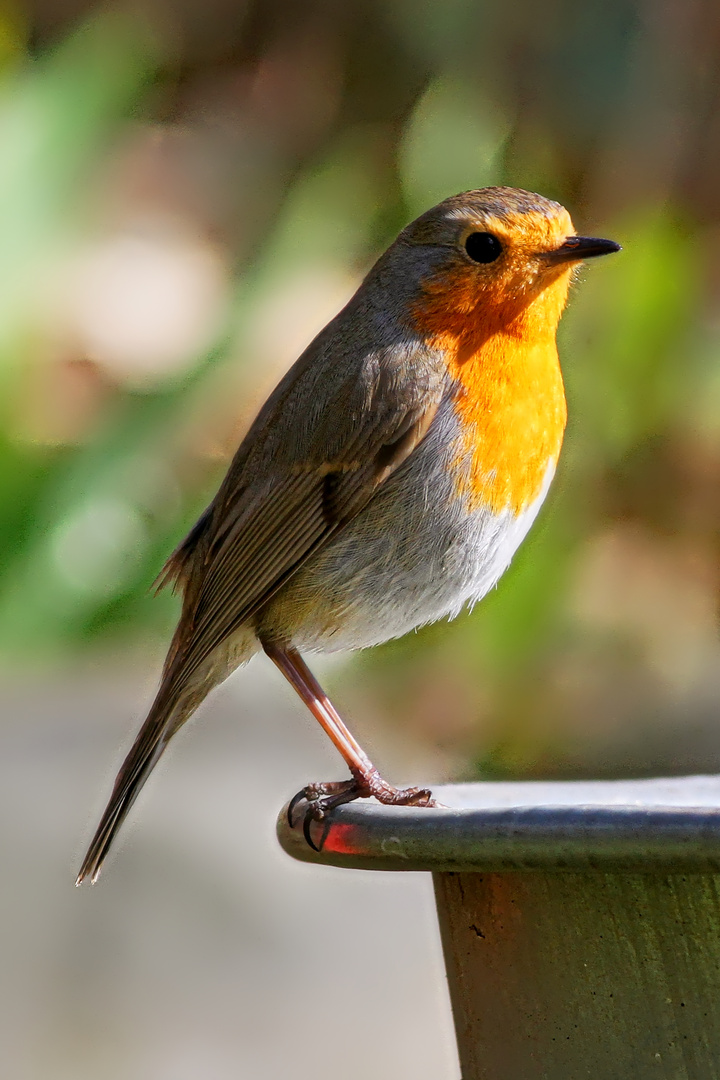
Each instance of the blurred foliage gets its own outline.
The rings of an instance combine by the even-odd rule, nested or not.
[[[569,205],[578,228],[622,241],[623,255],[586,270],[562,325],[560,341],[572,418],[558,480],[540,521],[497,591],[472,613],[362,655],[346,675],[343,691],[358,704],[410,728],[443,754],[447,772],[637,768],[648,725],[679,715],[703,717],[720,669],[715,621],[720,478],[719,272],[720,136],[719,115],[720,16],[709,1],[648,5],[636,0],[500,4],[499,0],[290,5],[289,1],[162,5],[144,9],[0,12],[0,641],[5,656],[36,656],[128,635],[159,640],[171,630],[177,601],[147,592],[166,555],[205,503],[262,396],[355,287],[363,270],[409,219],[451,192],[500,182],[536,189]],[[631,717],[640,725],[637,746],[625,734]]]

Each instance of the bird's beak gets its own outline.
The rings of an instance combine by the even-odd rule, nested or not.
[[[543,253],[543,258],[549,263],[554,265],[563,263],[580,261],[620,251],[620,245],[613,241],[606,239],[578,236],[570,236],[557,249]]]

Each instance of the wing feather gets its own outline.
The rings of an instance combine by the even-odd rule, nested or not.
[[[174,690],[180,689],[218,646],[259,610],[312,555],[362,510],[379,486],[403,463],[429,430],[446,386],[438,379],[407,402],[387,393],[387,386],[382,387],[375,407],[360,409],[361,421],[357,423],[353,409],[340,416],[339,426],[347,435],[330,461],[306,447],[305,455],[278,457],[260,480],[252,477],[253,466],[264,465],[262,455],[245,453],[243,470],[231,469],[232,483],[223,484],[212,507],[202,542],[197,544],[190,569],[185,572],[189,585],[168,676]]]

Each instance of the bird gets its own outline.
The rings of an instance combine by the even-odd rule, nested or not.
[[[576,268],[584,261],[621,250],[615,241],[577,235],[567,209],[547,197],[512,187],[491,187],[450,196],[409,224],[367,273],[354,296],[307,347],[264,404],[239,447],[212,502],[166,562],[157,583],[182,592],[182,608],[153,704],[122,766],[76,881],[97,880],[109,849],[134,800],[172,738],[212,689],[261,650],[273,661],[317,719],[349,767],[348,780],[307,785],[291,803],[306,800],[305,837],[315,847],[309,825],[343,803],[370,795],[387,805],[434,806],[430,788],[397,788],[381,777],[306,664],[302,654],[367,648],[458,612],[480,600],[499,580],[538,514],[555,472],[566,423],[566,402],[555,336]]]

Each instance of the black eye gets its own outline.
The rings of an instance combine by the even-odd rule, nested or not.
[[[465,249],[470,258],[477,263],[485,264],[493,262],[499,257],[503,249],[502,245],[496,236],[488,232],[472,232],[465,241]]]

